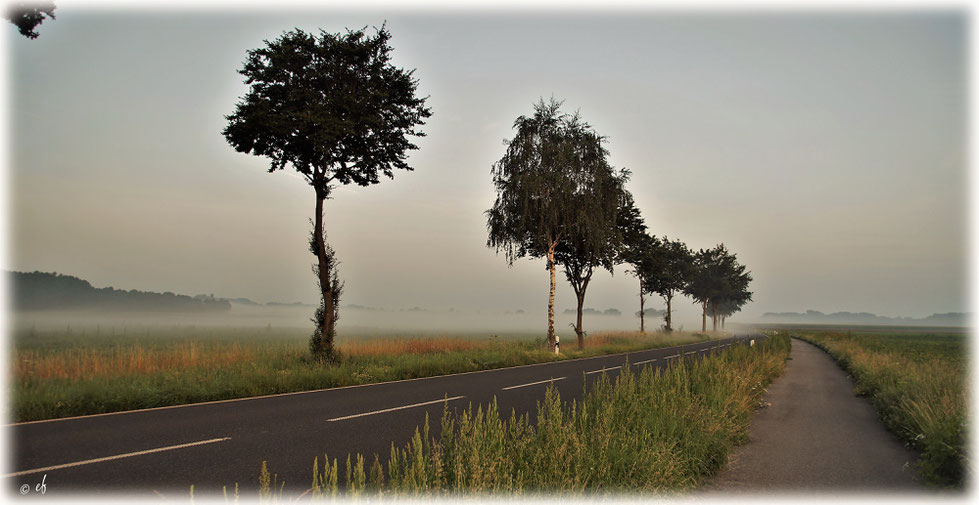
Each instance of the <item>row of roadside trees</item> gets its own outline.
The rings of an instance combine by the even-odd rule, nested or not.
[[[269,173],[293,167],[313,189],[314,210],[308,251],[316,258],[312,269],[321,292],[321,302],[312,320],[315,325],[309,348],[315,358],[335,362],[339,357],[333,342],[343,284],[338,276],[336,255],[326,240],[324,205],[337,185],[357,184],[363,187],[379,183],[381,174],[392,179],[396,170],[410,171],[406,153],[417,148],[409,138],[425,136],[419,129],[432,114],[425,97],[419,97],[413,72],[392,65],[389,31],[382,25],[372,37],[363,29],[340,33],[292,31],[249,52],[240,72],[249,88],[237,103],[222,134],[236,151],[270,158]],[[608,162],[607,139],[597,134],[579,115],[560,113],[560,101],[538,102],[533,115],[515,120],[516,133],[503,156],[491,169],[497,196],[488,216],[489,246],[504,251],[510,264],[523,256],[546,257],[550,278],[547,340],[554,347],[554,301],[557,265],[561,265],[578,299],[576,330],[579,346],[583,346],[582,310],[588,286],[596,269],[612,271],[615,265],[628,264],[640,282],[640,314],[647,294],[660,294],[667,302],[666,329],[672,329],[671,304],[676,293],[688,294],[704,308],[704,330],[708,311],[716,322],[736,311],[752,296],[746,289],[751,277],[723,246],[693,254],[682,243],[650,236],[626,186],[630,172],[614,169]]]
[[[557,267],[561,267],[576,296],[577,318],[574,326],[579,347],[583,347],[584,339],[582,316],[586,292],[595,271],[601,268],[613,273],[614,266],[624,264],[632,267],[628,272],[639,280],[640,331],[645,331],[644,315],[646,295],[658,295],[666,302],[665,330],[672,331],[672,307],[675,296],[682,294],[690,297],[702,307],[702,331],[706,331],[706,319],[710,314],[713,329],[751,300],[752,293],[747,290],[752,275],[723,244],[694,253],[682,242],[650,234],[630,192],[625,187],[631,174],[626,169],[617,170],[608,163],[607,138],[597,134],[579,115],[560,113],[561,102],[552,99],[535,103],[533,116],[520,116],[514,123],[515,137],[506,142],[506,154],[491,168],[497,198],[487,212],[488,246],[504,253],[509,264],[522,257],[545,258],[550,277],[547,338],[552,350],[556,342],[554,327],[554,306]]]

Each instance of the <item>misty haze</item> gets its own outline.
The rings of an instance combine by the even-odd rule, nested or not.
[[[318,9],[92,8],[48,2],[8,6],[8,254],[4,256],[9,354],[7,491],[15,495],[175,497],[277,500],[483,496],[657,496],[781,492],[961,494],[970,488],[968,352],[973,313],[968,295],[968,10],[875,11],[482,10],[350,5]]]

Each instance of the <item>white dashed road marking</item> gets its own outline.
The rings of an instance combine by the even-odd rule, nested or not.
[[[610,367],[601,369],[587,372],[585,372],[586,376],[588,374],[601,373],[599,372],[609,371],[621,368],[621,366],[617,366],[613,367]]]
[[[430,401],[396,407],[380,410],[351,415],[328,419],[327,422],[332,422],[344,420],[366,416],[378,414],[400,410],[422,406],[439,403],[457,400],[460,399],[465,398],[465,396],[456,396]]]
[[[519,388],[536,385],[566,379],[566,377],[557,377],[559,378],[554,378],[535,382],[524,384],[512,386],[502,388],[502,390],[509,390]]]
[[[4,477],[12,477],[35,473],[46,472],[54,470],[73,467],[90,464],[103,462],[130,457],[177,449],[185,448],[230,440],[230,437],[219,438],[188,443],[146,450],[116,455],[63,464],[17,472],[5,475]]]

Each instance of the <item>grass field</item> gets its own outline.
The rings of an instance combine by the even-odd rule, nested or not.
[[[597,332],[587,337],[584,351],[566,343],[559,357],[543,349],[543,340],[529,335],[473,336],[464,337],[444,335],[337,339],[343,359],[339,366],[328,367],[310,360],[307,345],[308,329],[157,327],[115,328],[102,326],[41,331],[26,328],[14,334],[11,358],[12,411],[15,422],[44,419],[370,383],[502,367],[689,343],[709,339],[709,335],[682,333]]]
[[[857,382],[857,393],[870,399],[888,428],[920,452],[919,470],[924,481],[934,486],[956,488],[964,487],[970,458],[968,451],[968,392],[967,333],[860,332],[807,330],[792,333],[826,350]]]
[[[447,496],[496,494],[561,495],[674,492],[692,488],[724,465],[732,448],[746,440],[751,413],[757,407],[766,385],[782,373],[791,345],[789,337],[775,336],[753,347],[735,346],[707,357],[686,360],[665,370],[646,367],[638,375],[625,366],[613,383],[605,376],[587,390],[581,401],[563,401],[552,387],[538,406],[536,422],[531,424],[527,415],[503,417],[493,404],[456,414],[444,410],[438,437],[430,436],[428,423],[418,429],[406,447],[392,447],[384,465],[378,456],[348,455],[337,460],[325,455],[313,464],[312,498],[350,497]],[[284,499],[270,469],[263,463],[260,482],[260,500],[273,502]]]

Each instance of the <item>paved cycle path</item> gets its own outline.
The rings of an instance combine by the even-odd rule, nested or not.
[[[727,466],[716,476],[705,484],[703,491],[709,493],[801,492],[807,491],[838,492],[903,492],[923,489],[919,483],[914,467],[917,456],[885,428],[869,401],[855,396],[853,382],[825,351],[798,339],[793,339],[791,357],[782,376],[770,385],[763,400],[771,404],[755,414],[749,432],[749,442],[733,451]]]

